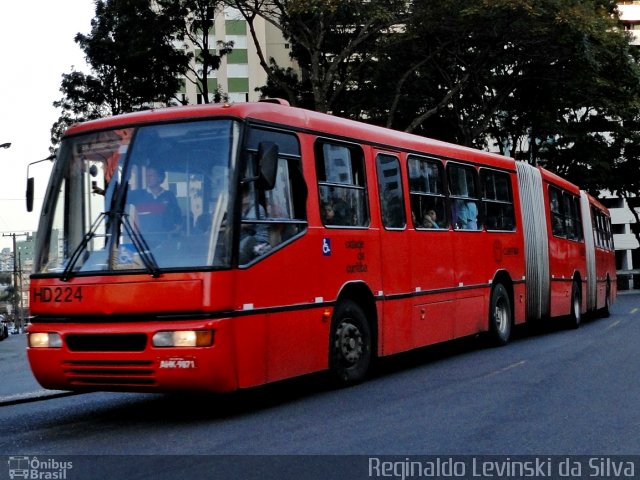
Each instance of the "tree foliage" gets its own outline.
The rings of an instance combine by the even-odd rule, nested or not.
[[[306,106],[318,111],[335,113],[347,116],[353,116],[354,107],[346,108],[350,93],[359,84],[367,67],[375,61],[376,43],[395,27],[405,22],[408,11],[404,8],[405,0],[371,0],[365,2],[361,0],[227,0],[228,4],[239,10],[247,21],[255,44],[259,46],[255,24],[256,18],[261,17],[268,23],[281,31],[285,39],[292,43],[292,55],[301,69],[301,77],[278,65],[266,56],[265,52],[258,48],[259,61],[268,75],[269,83],[265,93],[280,92],[293,104]]]
[[[295,104],[470,146],[499,148],[502,152],[524,161],[538,162],[592,190],[615,184],[622,170],[635,169],[633,178],[640,178],[636,163],[628,158],[636,147],[635,120],[638,116],[640,75],[637,55],[619,21],[615,0],[442,0],[434,2],[275,0],[230,0],[230,4],[241,10],[250,23],[258,16],[282,29],[283,34],[292,44],[291,54],[301,71],[286,70],[262,54],[262,64],[270,78],[263,94],[283,95]]]
[[[8,285],[2,290],[0,290],[0,301],[5,302],[19,302],[20,295],[16,288],[12,285]]]
[[[110,115],[139,110],[157,103],[167,104],[181,87],[180,76],[185,73],[189,58],[184,51],[176,49],[173,43],[179,30],[175,18],[153,8],[150,0],[96,0],[95,18],[91,21],[91,32],[87,34],[78,33],[74,39],[83,51],[91,72],[87,74],[75,70],[63,76],[61,85],[62,99],[54,103],[63,113],[52,129],[52,142],[55,147],[61,134],[70,123]]]
[[[217,88],[211,92],[208,80],[212,71],[219,70],[222,58],[232,52],[234,42],[219,40],[213,43],[215,17],[223,11],[224,3],[220,0],[155,0],[164,14],[174,19],[177,29],[176,34],[180,39],[189,43],[195,52],[186,52],[192,60],[195,56],[195,63],[189,62],[187,69],[186,79],[196,85],[204,104],[212,100],[219,103],[225,95]]]

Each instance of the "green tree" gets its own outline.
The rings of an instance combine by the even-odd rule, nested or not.
[[[372,0],[364,2],[360,0],[227,0],[228,4],[239,10],[247,21],[255,44],[259,46],[255,24],[256,18],[261,17],[270,25],[280,30],[285,39],[292,43],[292,57],[296,60],[301,72],[300,76],[278,65],[258,47],[258,55],[262,66],[268,75],[270,90],[280,91],[294,105],[304,104],[318,111],[335,113],[347,116],[359,116],[347,105],[351,93],[357,90],[361,74],[370,63],[375,61],[376,43],[396,26],[404,22],[408,13],[405,0]]]
[[[369,118],[390,127],[446,139],[468,145],[483,146],[488,134],[502,145],[511,145],[505,153],[515,154],[524,147],[528,156],[535,155],[537,142],[522,142],[523,138],[544,139],[553,133],[542,127],[561,119],[565,122],[574,121],[567,113],[595,105],[611,114],[627,107],[629,89],[637,80],[637,68],[628,41],[616,17],[615,2],[592,0],[487,0],[479,2],[467,2],[460,0],[443,0],[439,2],[414,2],[412,13],[402,32],[389,37],[385,48],[381,50],[367,96],[370,100]]]
[[[153,8],[151,0],[96,0],[95,18],[91,21],[91,32],[86,35],[79,32],[74,39],[83,51],[92,73],[86,74],[75,70],[63,76],[61,85],[62,99],[54,103],[63,113],[52,129],[52,144],[56,146],[63,130],[71,123],[99,117],[144,109],[157,103],[168,104],[179,89],[190,58],[185,52],[175,48],[173,43],[179,28],[174,17],[164,14],[161,9]]]
[[[19,293],[13,285],[9,285],[4,288],[0,293],[0,301],[6,302],[10,302],[14,303],[19,301]]]
[[[499,148],[504,153],[521,160],[541,164],[596,194],[604,187],[634,203],[640,195],[640,57],[619,19],[616,0],[441,0],[437,2],[319,2],[312,0],[270,1],[234,1],[250,21],[255,14],[282,26],[283,35],[292,42],[292,56],[301,68],[301,76],[262,60],[269,74],[269,83],[263,92],[286,95],[307,107],[470,146]],[[638,226],[640,215],[634,210]],[[635,232],[640,242],[640,228]]]
[[[12,282],[12,273],[10,272],[0,272],[0,286],[6,285],[10,285]]]

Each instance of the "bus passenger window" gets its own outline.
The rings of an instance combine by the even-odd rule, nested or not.
[[[566,213],[565,213],[567,229],[567,235],[569,239],[579,241],[583,240],[582,227],[581,214],[578,197],[569,194],[565,194],[565,205]]]
[[[591,210],[594,240],[596,246],[603,249],[613,250],[613,243],[611,229],[610,218],[597,208],[592,205]]]
[[[452,200],[452,216],[455,228],[462,230],[478,230],[482,228],[482,224],[479,218],[477,178],[477,173],[474,167],[450,163],[448,166],[450,195]]]
[[[487,169],[481,169],[481,178],[483,190],[483,199],[484,217],[487,230],[511,231],[515,230],[515,221],[510,178],[509,174]]]
[[[554,236],[562,237],[576,241],[583,241],[581,212],[578,197],[555,187],[549,186],[549,193],[552,227],[552,232]]]
[[[387,228],[401,229],[405,227],[406,222],[400,167],[398,158],[391,155],[379,154],[377,157],[377,166],[378,182],[381,210],[383,225]]]
[[[440,161],[422,158],[412,155],[408,158],[408,165],[412,219],[415,229],[448,229],[449,225],[443,186],[443,167]]]
[[[364,227],[369,226],[369,214],[365,175],[363,151],[358,146],[337,144],[320,141],[315,145],[316,165],[321,216],[324,225],[333,226]]]
[[[562,194],[558,189],[551,187],[549,189],[549,196],[552,227],[552,232],[554,236],[565,236],[565,224],[563,214]]]

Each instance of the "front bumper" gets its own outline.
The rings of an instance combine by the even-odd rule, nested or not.
[[[37,323],[30,325],[28,333],[52,332],[61,335],[63,345],[59,348],[27,348],[27,354],[34,376],[44,388],[60,390],[91,391],[120,391],[153,392],[188,391],[227,392],[238,388],[232,328],[229,319],[182,321],[169,325],[165,322],[136,323],[132,325],[116,323],[87,324]],[[152,341],[154,333],[170,330],[212,330],[214,334],[213,345],[204,347],[154,347]]]

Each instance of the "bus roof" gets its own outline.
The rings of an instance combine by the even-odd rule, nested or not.
[[[504,156],[391,129],[286,105],[268,102],[250,103],[190,105],[147,110],[88,121],[71,126],[65,133],[65,137],[97,130],[128,127],[138,125],[201,118],[228,117],[253,120],[278,125],[287,126],[300,131],[305,131],[319,135],[328,135],[356,141],[386,149],[428,153],[448,158],[477,162],[504,169],[515,170],[515,160]]]
[[[591,205],[594,206],[603,212],[605,215],[610,216],[610,212],[609,209],[596,198],[586,191],[584,191]]]
[[[579,195],[580,190],[578,186],[550,171],[542,167],[538,167],[541,173],[543,180],[559,187],[567,190],[577,195]]]

